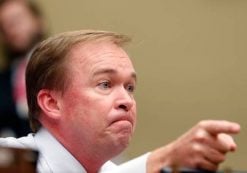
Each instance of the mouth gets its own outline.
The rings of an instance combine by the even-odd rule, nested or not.
[[[133,133],[135,127],[135,120],[133,115],[129,113],[128,114],[124,113],[121,114],[116,114],[114,115],[109,123],[109,128],[111,133],[118,134],[118,136],[125,137],[123,138],[129,139],[129,138]]]
[[[114,118],[110,123],[110,125],[117,123],[127,123],[132,125],[133,127],[134,122],[133,118],[129,115],[117,115],[119,116],[115,116]]]

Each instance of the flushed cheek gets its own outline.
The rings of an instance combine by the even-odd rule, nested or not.
[[[78,93],[70,92],[71,93],[67,93],[64,97],[65,98],[63,102],[62,109],[66,121],[75,121],[75,124],[77,120],[78,121],[84,122],[89,121],[90,116],[89,115],[90,107],[88,99],[80,94],[78,91]]]
[[[77,112],[74,113],[78,116],[80,116],[76,118],[81,119],[82,119],[83,123],[85,123],[87,127],[88,126],[96,131],[101,131],[106,127],[107,121],[107,116],[109,113],[106,102],[102,102],[96,99],[86,99],[78,105]]]
[[[93,107],[92,108],[90,103],[86,103],[88,104],[83,104],[77,105],[77,107],[76,111],[74,110],[70,110],[73,111],[73,115],[71,114],[69,119],[67,120],[73,122],[70,124],[73,124],[74,128],[77,128],[78,132],[84,135],[84,137],[88,138],[88,140],[98,138],[104,129],[105,129],[106,125],[105,121],[101,115],[99,115],[103,112],[98,109]]]

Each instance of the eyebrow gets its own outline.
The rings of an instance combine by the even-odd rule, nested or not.
[[[96,70],[93,74],[93,78],[94,77],[98,75],[105,74],[117,74],[118,72],[114,69],[101,69],[97,71]],[[130,76],[136,81],[137,81],[137,76],[136,72],[132,72]]]

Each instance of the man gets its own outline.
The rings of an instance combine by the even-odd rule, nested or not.
[[[83,172],[94,173],[98,172],[125,173],[130,172],[147,173],[158,173],[162,167],[175,165],[192,168],[200,168],[210,170],[216,170],[218,166],[225,158],[225,153],[236,150],[236,145],[230,135],[238,133],[241,127],[237,124],[225,121],[202,121],[175,141],[122,165],[116,166],[108,160],[120,153],[127,147],[135,128],[136,122],[136,103],[134,97],[137,76],[129,56],[122,48],[124,44],[128,42],[129,38],[123,35],[111,32],[84,30],[78,31],[63,33],[43,41],[34,49],[27,67],[26,76],[27,97],[32,128],[35,133],[19,139],[9,138],[0,140],[1,145],[6,146],[32,148],[40,151],[40,157],[37,171],[47,173],[52,172],[56,173],[67,172]]]
[[[25,135],[31,131],[28,124],[27,108],[25,88],[25,68],[27,64],[27,55],[31,48],[38,42],[42,40],[45,36],[45,28],[40,10],[34,2],[25,0],[0,0],[0,30],[1,40],[6,61],[5,67],[0,73],[0,123],[0,135],[5,135],[21,136]]]

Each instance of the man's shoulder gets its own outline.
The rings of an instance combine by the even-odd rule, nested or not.
[[[35,149],[37,148],[34,140],[34,134],[31,133],[27,135],[27,136],[19,138],[9,137],[4,138],[0,138],[0,145],[1,147],[5,147],[22,148],[31,149]]]

